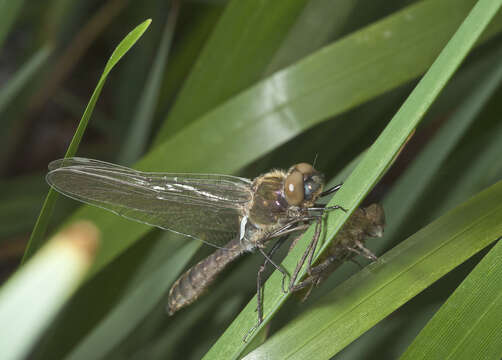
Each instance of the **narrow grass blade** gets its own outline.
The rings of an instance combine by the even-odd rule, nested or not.
[[[166,67],[169,53],[179,11],[180,4],[180,0],[175,0],[172,4],[169,15],[166,22],[159,47],[143,91],[139,100],[129,133],[119,158],[119,163],[129,165],[136,161],[145,150],[147,142],[149,138],[154,115],[156,107],[164,71]]]
[[[477,118],[479,114],[502,82],[502,47],[493,54],[493,65],[490,71],[483,75],[473,86],[470,94],[466,96],[466,100],[462,102],[451,116],[447,123],[442,127],[426,147],[400,178],[386,197],[383,203],[388,220],[385,239],[395,239],[396,235],[402,231],[402,227],[417,203],[424,195],[428,191],[431,181],[441,168],[451,152],[463,137],[465,133]]]
[[[0,114],[4,111],[6,107],[32,79],[33,77],[47,61],[52,50],[50,47],[46,46],[36,52],[15,74],[9,81],[0,88]]]
[[[6,239],[29,233],[33,227],[40,210],[40,205],[47,193],[47,186],[43,178],[44,174],[39,173],[23,176],[19,176],[11,179],[0,181],[0,211],[0,242]],[[75,208],[70,203],[70,207],[66,206],[57,207],[54,215],[60,219],[70,211]]]
[[[0,349],[2,349],[2,360],[24,359],[36,342],[76,288],[89,266],[94,254],[98,239],[98,231],[91,223],[76,223],[58,234],[29,262],[2,287],[0,294]]]
[[[179,28],[179,35],[183,37],[183,42],[177,45],[176,49],[169,58],[169,67],[166,69],[161,91],[159,98],[163,100],[164,104],[159,104],[158,112],[165,115],[171,108],[176,96],[201,52],[208,38],[209,38],[223,11],[223,6],[208,6],[203,8],[202,14],[193,14],[194,24],[188,29]]]
[[[476,4],[457,31],[405,102],[353,172],[340,191],[336,193],[330,204],[339,204],[351,210],[344,213],[331,213],[327,218],[327,239],[332,239],[352,212],[376,183],[391,164],[399,150],[419,123],[430,106],[464,59],[483,31],[500,8],[502,1],[492,2],[488,0],[481,0]],[[329,242],[323,246],[328,246]]]
[[[491,359],[495,360],[500,359],[502,352],[502,302],[502,293],[500,289],[500,279],[502,279],[502,241],[498,242],[462,283],[421,332],[400,359],[429,359],[433,358],[450,359]]]
[[[0,121],[2,132],[0,135],[0,162],[4,167],[8,163],[8,159],[12,156],[12,147],[18,140],[20,133],[19,128],[23,128],[23,117],[13,115],[24,111],[15,107],[15,103],[19,103],[18,98],[29,92],[29,86],[42,70],[52,52],[51,46],[45,46],[37,51],[7,82],[0,87]]]
[[[387,222],[384,238],[368,241],[367,246],[378,256],[395,244],[482,190],[501,178],[494,169],[498,156],[502,151],[502,145],[498,140],[502,135],[502,126],[492,130],[485,129],[490,116],[485,108],[482,115],[477,116],[468,111],[479,120],[474,125],[478,132],[467,132],[460,144],[452,148],[450,133],[443,130],[460,116],[459,106],[464,108],[467,101],[476,108],[476,103],[471,101],[470,97],[491,86],[488,74],[492,75],[500,62],[500,54],[495,48],[478,61],[474,62],[457,73],[438,98],[424,120],[441,119],[446,113],[448,117],[447,122],[441,121],[443,125],[439,132],[435,133],[434,138],[414,159],[383,199]],[[346,359],[357,359],[374,351],[384,351],[389,357],[393,358],[402,353],[410,343],[412,339],[430,318],[434,304],[424,307],[423,302],[430,298],[425,295],[416,299],[390,319],[386,319],[337,356]],[[333,289],[359,269],[353,264],[346,264],[330,276],[321,286],[316,288],[306,302],[300,304],[293,300],[286,303],[274,320],[274,324],[286,322],[306,309],[318,299]],[[416,174],[414,181],[408,182],[408,192],[402,192],[401,202],[393,201],[395,207],[390,207],[388,197],[394,194],[393,189],[407,173],[413,169],[416,162],[421,162],[424,156],[433,168],[444,151],[451,153],[440,169],[427,179],[425,174]],[[422,182],[427,182],[435,179],[427,188],[418,206],[413,206],[413,212],[406,222],[407,226],[394,220],[394,216],[401,210],[407,212],[411,205],[408,201],[420,187]],[[437,147],[438,155],[426,157],[427,149],[435,142]],[[446,293],[448,286],[437,285],[427,293],[437,294],[438,286]],[[416,137],[421,137],[431,128],[427,126],[418,131]],[[389,183],[390,175],[375,193],[377,194]],[[393,343],[387,346],[385,340],[389,336],[393,337]],[[449,284],[458,272],[454,273],[444,281]],[[453,181],[454,186],[444,177],[446,173]],[[344,177],[340,177],[337,184],[347,178],[350,173]],[[490,137],[479,135],[484,132],[490,132]],[[482,181],[490,172],[489,181]],[[396,232],[396,226],[402,227],[401,232]],[[494,122],[499,111],[494,110]],[[467,146],[465,140],[472,142],[472,146]],[[452,160],[459,165],[452,168]],[[447,200],[450,196],[455,198],[454,202]],[[443,206],[445,202],[449,203],[445,211]],[[396,336],[396,327],[402,327]],[[447,137],[437,145],[442,136]],[[409,316],[408,321],[403,321],[405,316]],[[447,182],[440,190],[440,184]],[[466,158],[467,154],[476,156]],[[456,149],[462,149],[460,154]]]
[[[46,103],[50,100],[68,77],[78,62],[84,55],[94,41],[105,28],[120,12],[125,6],[128,0],[111,0],[102,3],[96,12],[86,20],[86,24],[77,32],[68,46],[52,65],[52,69],[45,77],[49,80],[44,83],[43,88],[39,91],[30,103],[30,113],[37,112]],[[63,30],[59,26],[65,23],[68,17],[68,12],[79,11],[77,3],[70,1],[57,2],[53,1],[52,12],[49,17],[46,35],[51,39],[55,36],[62,36],[56,32]]]
[[[151,23],[151,20],[146,20],[129,33],[118,45],[110,57],[85,110],[77,129],[65,155],[65,158],[71,157],[75,155],[102,89],[109,73],[118,62],[129,50],[143,34]],[[24,255],[22,260],[23,264],[43,243],[43,238],[51,215],[53,211],[57,195],[55,191],[50,189],[31,235]]]
[[[444,203],[439,208],[434,211],[432,215],[438,214],[439,215],[449,210],[461,202],[461,201],[467,194],[471,195],[482,186],[486,186],[491,184],[500,176],[501,166],[499,163],[500,155],[502,152],[502,143],[499,141],[502,136],[502,124],[498,128],[494,129],[495,136],[488,142],[487,146],[478,153],[478,158],[473,163],[469,164],[469,171],[465,171],[465,176],[462,176],[452,189]]]
[[[368,151],[344,185],[335,195],[331,201],[331,205],[339,204],[350,211],[344,212],[331,212],[326,218],[325,226],[326,236],[326,242],[319,253],[326,248],[344,223],[390,165],[400,148],[423,117],[428,108],[451,77],[497,11],[502,1],[493,2],[489,0],[481,0],[474,7],[457,31],[389,124]],[[255,314],[256,300],[253,299],[207,354],[205,359],[211,359],[222,354],[230,358],[236,358],[244,351],[245,347],[238,334],[242,334],[243,329],[249,329],[255,324]],[[277,292],[282,281],[282,275],[275,273],[268,281],[269,287],[265,286],[264,295],[265,320],[260,327],[264,326],[270,318],[279,308],[289,295]],[[312,226],[306,233],[287,257],[283,263],[284,268],[291,273],[313,234]],[[304,275],[301,271],[299,276]]]
[[[383,239],[373,239],[367,243],[368,247],[379,256],[405,238],[502,178],[495,170],[502,147],[499,140],[502,135],[502,126],[496,126],[499,110],[490,110],[497,102],[497,93],[493,93],[489,102],[479,115],[475,115],[478,104],[471,97],[483,102],[483,96],[478,96],[490,88],[488,74],[495,74],[495,69],[500,65],[500,51],[494,43],[489,53],[485,52],[483,57],[462,68],[448,84],[434,104],[417,133],[415,140],[401,160],[401,165],[417,145],[438,123],[442,124],[439,131],[434,131],[434,136],[408,166],[383,200],[387,221],[386,230]],[[476,256],[448,275],[374,327],[341,352],[336,357],[344,360],[357,359],[378,352],[388,358],[398,358],[406,349],[438,308],[443,300],[453,292],[470,267],[479,261],[480,257]],[[288,302],[277,317],[292,319],[285,314],[290,307],[300,313],[317,299],[324,295],[358,270],[354,264],[346,264],[329,277],[329,279],[313,292],[307,303],[298,304],[294,301]],[[428,175],[428,169],[423,167],[424,173],[416,172],[414,181],[409,181],[407,191],[401,191],[400,201],[391,201],[394,206],[390,206],[389,197],[395,196],[394,187],[400,186],[403,176],[408,177],[407,172],[415,168],[415,163],[422,162],[422,158],[427,159],[429,166],[436,167],[438,162],[443,163],[436,172]],[[444,131],[447,127],[458,133],[450,123],[458,121],[458,126],[463,126],[461,118],[468,113],[476,119],[459,141],[451,142],[456,135]],[[424,190],[419,201],[411,205],[409,201],[414,199],[414,191]],[[389,174],[384,183],[378,186],[377,194],[388,184],[393,175]],[[410,213],[407,218],[401,218],[399,211]],[[428,149],[431,145],[435,147],[434,156]],[[444,152],[449,153],[447,159],[442,159]],[[399,165],[393,173],[402,172]],[[422,183],[428,184],[426,190],[422,189]],[[462,115],[460,108],[464,109],[467,113]],[[395,220],[396,215],[400,218],[400,222]]]
[[[377,262],[372,264],[352,277],[326,296],[312,308],[289,324],[258,349],[248,355],[247,359],[275,358],[304,359],[314,352],[319,359],[328,359],[354,340],[371,327],[444,275],[473,255],[500,237],[502,230],[502,183],[501,181],[421,230],[379,258]]]

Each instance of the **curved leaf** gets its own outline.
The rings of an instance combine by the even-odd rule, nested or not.
[[[459,105],[448,121],[438,132],[423,151],[400,178],[386,197],[384,201],[384,208],[391,210],[386,212],[388,218],[386,238],[394,239],[401,231],[406,219],[410,214],[416,204],[427,192],[433,178],[437,174],[452,151],[462,138],[502,82],[502,46],[493,55],[492,67],[482,77],[477,79],[465,101]]]
[[[308,358],[315,351],[317,358],[329,358],[338,352],[372,326],[471,256],[499,238],[502,231],[502,181],[476,196],[418,232],[385,254],[377,261],[355,275],[326,296],[315,306],[289,324],[258,349],[248,355],[245,359],[279,358],[298,359]]]
[[[327,215],[325,224],[326,240],[319,253],[326,248],[343,224],[391,164],[401,147],[422,118],[428,108],[453,74],[497,11],[502,1],[494,3],[489,0],[482,0],[473,9],[460,27],[389,124],[372,146],[341,188],[330,201],[331,205],[340,205],[350,210],[346,212],[332,212]],[[253,299],[207,354],[206,359],[215,358],[222,355],[231,358],[238,357],[244,350],[246,345],[239,341],[238,334],[254,325],[254,309],[257,301]],[[268,280],[269,286],[264,289],[264,299],[265,319],[258,329],[262,328],[290,294],[277,294],[282,279],[280,274],[275,274]],[[296,260],[306,248],[308,241],[313,237],[313,226],[305,234],[288,256],[283,263],[284,268],[291,273],[295,267]],[[305,269],[298,276],[302,276]]]
[[[150,24],[152,20],[146,20],[129,33],[119,44],[115,49],[109,59],[95,89],[83,114],[77,129],[65,155],[65,158],[74,156],[77,150],[93,111],[102,89],[109,73],[118,62],[136,42],[146,30]],[[49,220],[54,208],[57,195],[55,191],[50,189],[31,235],[29,241],[22,259],[23,264],[43,243],[43,239]]]
[[[119,163],[124,164],[130,164],[137,160],[144,151],[149,137],[151,128],[160,90],[162,77],[167,63],[179,10],[179,2],[175,1],[171,7],[170,12],[165,24],[160,45],[144,88],[138,103],[126,141],[124,142],[124,146],[120,155]]]
[[[156,270],[150,273],[148,277],[138,285],[132,288],[119,304],[114,307],[107,315],[103,321],[93,328],[93,331],[80,342],[66,358],[72,360],[106,358],[108,353],[131,333],[157,304],[165,297],[165,289],[158,284],[174,282],[178,273],[182,270],[185,265],[184,259],[192,256],[194,249],[199,245],[195,242],[190,242],[177,251],[169,251],[170,254],[176,255],[174,261],[166,262]]]
[[[47,46],[37,51],[16,73],[6,84],[2,86],[0,93],[0,114],[3,112],[12,99],[16,97],[18,94],[47,61],[52,51],[51,47]]]
[[[429,359],[433,357],[445,359],[499,359],[502,353],[502,323],[502,293],[500,289],[500,280],[502,276],[502,243],[500,240],[468,276],[422,331],[400,359]]]
[[[220,19],[193,68],[165,122],[158,133],[155,142],[158,144],[170,137],[182,128],[232,96],[256,82],[261,76],[274,53],[307,1],[303,0],[275,1],[232,0],[227,5]]]
[[[0,294],[0,347],[2,351],[2,358],[10,360],[26,358],[32,348],[81,281],[85,272],[89,266],[98,244],[98,231],[91,223],[76,223],[54,236],[45,248],[10,279],[2,288]]]
[[[336,115],[407,81],[413,78],[425,69],[468,10],[473,0],[443,0],[439,7],[436,1],[423,1],[345,38],[265,80],[202,117],[148,153],[136,166],[141,169],[159,171],[233,173],[288,140],[330,116]],[[89,218],[96,222],[107,236],[121,240],[107,242],[98,256],[92,272],[97,271],[136,241],[150,229],[146,226],[125,221],[96,209],[84,208],[75,214],[75,218]],[[390,73],[385,77],[380,76],[388,68],[398,68],[403,70]],[[498,22],[493,32],[501,30],[502,22]],[[455,13],[451,11],[451,5],[455,3]],[[384,37],[389,30],[392,36]]]

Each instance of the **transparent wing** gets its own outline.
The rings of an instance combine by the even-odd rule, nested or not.
[[[59,192],[74,199],[103,208],[130,219],[195,238],[217,247],[222,247],[239,233],[242,210],[251,199],[251,180],[225,175],[157,173],[142,172],[121,166],[96,160],[76,157],[51,161],[46,179],[50,186]]]

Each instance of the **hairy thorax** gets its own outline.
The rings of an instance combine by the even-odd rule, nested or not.
[[[256,178],[252,186],[253,196],[249,210],[249,220],[257,226],[265,229],[276,226],[286,221],[288,217],[288,211],[289,205],[285,199],[283,190],[285,175],[284,171],[273,171],[262,177]]]

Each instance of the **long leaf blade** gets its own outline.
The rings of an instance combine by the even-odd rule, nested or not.
[[[72,140],[65,155],[65,158],[71,157],[75,155],[102,89],[109,73],[118,62],[130,49],[139,39],[146,30],[150,24],[152,20],[146,20],[130,32],[119,44],[113,52],[109,59],[94,91],[88,103]],[[46,231],[50,217],[53,211],[57,197],[57,193],[54,190],[50,189],[44,203],[41,211],[31,235],[22,260],[23,264],[43,243],[43,237]]]
[[[429,359],[433,357],[445,359],[499,359],[502,354],[502,295],[500,289],[500,280],[502,276],[502,242],[498,241],[494,248],[490,251],[462,283],[421,332],[400,359]]]
[[[497,11],[502,1],[492,2],[488,0],[481,0],[471,11],[460,27],[389,124],[371,147],[340,190],[335,195],[331,201],[331,205],[338,204],[350,210],[346,212],[331,212],[326,219],[326,242],[320,252],[326,248],[344,223],[390,165],[401,147],[422,118],[428,108],[451,77]],[[254,324],[254,309],[257,305],[254,298],[206,355],[207,359],[215,358],[216,354],[237,358],[244,350],[246,345],[241,342],[238,335],[242,330],[251,328]],[[280,274],[274,274],[269,281],[269,291],[265,286],[264,297],[265,316],[275,313],[290,294],[277,294],[282,280]],[[284,268],[291,273],[294,269],[297,260],[305,249],[313,234],[312,227],[306,233],[287,257],[283,263]],[[259,326],[260,330],[270,318],[270,316]]]
[[[499,182],[421,230],[382,256],[378,261],[359,272],[323,298],[319,304],[296,319],[250,355],[246,359],[275,358],[304,359],[315,350],[318,358],[328,358],[338,352],[372,326],[464,261],[500,237],[502,229],[502,182]]]
[[[0,347],[2,351],[2,358],[12,360],[26,358],[31,349],[69,297],[74,292],[90,264],[98,243],[98,230],[90,223],[78,223],[55,235],[51,242],[35,257],[16,273],[2,288],[0,295]]]
[[[0,115],[4,110],[5,108],[10,102],[23,88],[46,62],[52,50],[50,47],[46,46],[36,52],[19,70],[12,79],[9,80],[6,85],[1,88],[0,95]]]
[[[409,80],[425,69],[430,60],[444,44],[444,36],[451,33],[473,1],[442,0],[440,11],[435,11],[436,1],[423,1],[344,39],[322,50],[311,57],[271,77],[204,116],[179,133],[155,148],[141,159],[135,167],[145,170],[160,171],[234,173],[271,150],[329,116],[336,115]],[[85,207],[75,213],[74,218],[88,218],[97,223],[107,238],[121,239],[105,243],[97,258],[92,273],[96,272],[149,231],[149,227],[106,214],[102,210]],[[276,84],[288,84],[287,97],[281,102],[265,102],[268,111],[264,112],[263,101],[256,107],[257,99],[266,99],[271,89],[276,89]],[[394,67],[395,61],[410,67],[408,71],[396,72],[394,80],[380,76],[387,67]],[[385,40],[379,35],[389,29],[397,36]],[[502,22],[498,22],[492,32],[501,31]],[[361,42],[360,38],[373,38],[372,44]],[[368,63],[367,58],[375,54],[376,61]],[[450,16],[444,16],[450,12],[454,3],[456,11]],[[318,86],[328,78],[325,88]],[[430,18],[431,14],[438,14],[438,18]],[[410,17],[416,20],[410,23]]]
[[[168,117],[158,133],[155,142],[158,144],[174,134],[182,128],[216,106],[259,80],[266,67],[288,31],[307,1],[303,0],[291,0],[286,2],[268,1],[257,2],[253,0],[231,0],[227,6],[212,34],[184,85]]]

